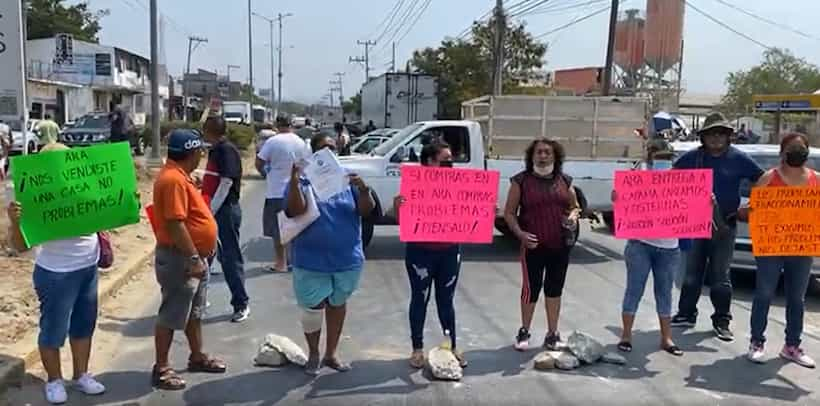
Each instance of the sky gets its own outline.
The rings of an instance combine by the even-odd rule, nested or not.
[[[253,12],[272,17],[279,13],[294,15],[284,20],[283,99],[314,103],[328,93],[334,72],[344,72],[344,90],[346,98],[356,93],[364,80],[364,68],[359,64],[349,63],[349,57],[362,57],[365,50],[355,42],[376,39],[383,30],[378,27],[399,0],[251,0]],[[248,80],[248,3],[244,0],[157,0],[164,19],[164,54],[172,76],[184,72],[189,34],[209,39],[193,52],[191,66],[225,73],[229,64],[242,66],[232,71],[232,78]],[[820,10],[820,0],[687,0],[692,4],[727,25],[749,36],[766,46],[786,48],[813,63],[820,64],[820,28],[816,23]],[[764,48],[720,26],[687,7],[684,28],[685,47],[682,83],[686,93],[722,94],[727,73],[753,66],[760,61]],[[438,45],[446,36],[455,37],[495,4],[495,0],[430,0],[429,6],[411,29],[404,28],[395,38],[404,37],[397,46],[397,65],[404,66],[415,49]],[[605,12],[542,39],[549,44],[545,70],[604,65],[609,13]],[[148,0],[88,0],[92,8],[109,10],[111,14],[102,20],[101,42],[149,56]],[[604,0],[550,0],[557,8],[592,3],[585,7],[524,17],[528,29],[535,34],[542,34],[601,8]],[[271,70],[269,23],[254,16],[252,24],[254,82],[257,88],[270,88]],[[389,43],[391,32],[371,51],[371,76],[383,73],[387,68],[391,53]],[[729,3],[807,34],[810,38],[767,24],[720,3]],[[621,9],[637,8],[645,9],[646,0],[622,0]],[[406,0],[403,5],[413,4],[415,0]],[[506,4],[511,5],[519,1],[507,0]],[[420,0],[417,9],[427,1]]]

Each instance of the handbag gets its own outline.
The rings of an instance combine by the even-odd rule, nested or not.
[[[110,268],[113,264],[114,260],[114,255],[110,236],[111,235],[107,232],[102,231],[97,233],[97,236],[99,244],[99,250],[100,252],[98,261],[97,266],[102,269],[106,269]]]
[[[293,217],[288,217],[283,210],[278,213],[279,234],[282,245],[287,244],[319,218],[320,214],[313,190],[310,186],[304,194],[307,208],[306,212],[299,216]]]

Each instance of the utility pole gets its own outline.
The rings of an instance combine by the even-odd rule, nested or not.
[[[252,14],[268,22],[269,23],[270,43],[270,87],[269,102],[274,110],[274,117],[278,117],[278,106],[275,102],[274,85],[275,87],[274,71],[275,67],[274,56],[274,47],[273,43],[274,37],[274,24],[276,20],[269,18],[257,13],[253,12]]]
[[[189,84],[188,79],[190,74],[191,64],[191,59],[192,51],[201,43],[206,43],[208,42],[207,38],[200,37],[194,36],[189,36],[188,41],[189,41],[188,48],[187,59],[186,72],[183,79],[183,120],[187,122],[188,116],[188,100]]]
[[[618,12],[620,0],[612,0],[609,28],[607,50],[604,70],[603,74],[602,93],[603,96],[609,96],[612,83],[612,76],[614,53]]]
[[[364,57],[350,57],[349,59],[350,63],[364,63],[365,67],[365,83],[369,81],[370,75],[369,52],[371,46],[375,46],[377,42],[368,40],[366,41],[357,41],[357,44],[364,46]]]
[[[503,53],[504,47],[504,40],[506,28],[506,18],[503,6],[503,0],[496,0],[495,15],[495,20],[496,26],[495,33],[494,56],[493,85],[492,95],[501,95],[503,91],[503,73],[504,57]]]
[[[241,67],[237,65],[234,65],[231,64],[227,65],[227,80],[229,83],[230,85],[230,78],[231,70],[234,69],[240,69]]]
[[[337,77],[337,80],[331,82],[332,85],[336,85],[339,92],[340,107],[342,105],[342,117],[344,122],[345,114],[343,109],[344,103],[343,80],[342,78],[346,75],[342,72],[337,72],[333,74]]]
[[[251,106],[251,115],[252,117],[252,111],[254,99],[254,92],[253,69],[253,47],[252,20],[252,0],[248,0],[248,38],[249,60],[249,102]],[[255,132],[255,123],[251,116],[251,128]]]
[[[392,44],[392,57],[391,68],[391,72],[395,72],[396,70],[396,45],[395,40]]]
[[[158,64],[159,60],[158,31],[158,11],[157,0],[150,0],[150,43],[151,63],[150,67],[151,83],[151,128],[152,130],[151,151],[148,162],[148,165],[152,167],[159,167],[162,163],[160,156],[160,123],[159,88],[159,71]],[[173,88],[173,81],[169,84]],[[169,101],[169,108],[172,106]]]
[[[279,37],[278,54],[279,58],[278,73],[277,100],[277,104],[275,109],[277,116],[282,102],[282,83],[283,73],[282,69],[283,63],[283,19],[294,15],[290,13],[285,14],[279,13],[277,18],[279,25]]]

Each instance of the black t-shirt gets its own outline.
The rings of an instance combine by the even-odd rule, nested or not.
[[[219,183],[219,178],[225,177],[233,180],[233,184],[225,202],[230,203],[238,202],[240,194],[241,180],[243,171],[241,157],[239,152],[235,145],[229,141],[223,140],[213,145],[209,154],[209,158],[206,170],[209,173],[204,177],[208,178],[211,173],[217,175],[212,182],[208,182],[209,179],[204,180],[203,186],[207,194],[209,187],[214,189],[209,195],[214,194]]]

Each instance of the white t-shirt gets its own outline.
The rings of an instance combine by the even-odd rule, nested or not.
[[[281,133],[268,139],[263,146],[258,155],[258,158],[268,163],[270,168],[266,176],[267,186],[266,198],[271,199],[279,199],[284,198],[284,193],[291,176],[292,169],[294,164],[304,159],[308,159],[311,155],[310,150],[303,139],[297,135],[291,132]]]
[[[81,270],[96,265],[99,259],[100,251],[98,238],[96,234],[92,234],[84,236],[61,240],[47,242],[35,248],[36,257],[35,261],[38,266],[50,271],[63,273]]]
[[[643,240],[639,240],[639,241],[657,248],[666,249],[677,249],[679,246],[679,239],[647,239]]]

